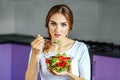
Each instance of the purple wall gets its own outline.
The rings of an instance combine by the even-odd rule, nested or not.
[[[93,58],[93,64],[92,71],[93,69],[92,74],[93,72],[92,76],[92,80],[120,80],[120,58],[114,58],[110,57],[100,56],[94,55]]]
[[[30,50],[30,46],[26,45],[14,44],[12,46],[12,65],[13,63],[12,68],[12,80],[24,80],[25,78],[24,79],[26,69],[27,67],[28,61]]]
[[[27,66],[29,54],[30,52],[30,46],[26,45],[18,44],[0,44],[0,80],[24,80],[24,77]]]
[[[30,50],[30,46],[21,44],[0,44],[0,80],[24,80],[25,72],[27,67],[28,61]],[[120,80],[120,58],[116,58],[108,57],[103,56],[93,55],[92,72],[92,80]],[[40,80],[39,78],[38,80]]]
[[[11,61],[12,58],[12,54],[11,56],[12,51],[12,47],[11,49],[12,45],[10,44],[0,44],[0,80],[11,80],[11,75],[12,71],[11,70],[12,66],[11,68],[12,62],[11,63],[12,59]]]

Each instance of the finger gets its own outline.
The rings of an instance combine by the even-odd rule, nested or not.
[[[38,42],[35,47],[37,49],[42,49],[42,48],[44,45],[44,40],[43,40],[39,42]]]
[[[60,72],[56,72],[54,69],[53,73],[60,76],[66,75],[68,73],[66,71]]]
[[[44,39],[40,39],[36,41],[37,42],[33,44],[35,45],[38,45],[43,43],[45,40]]]
[[[43,39],[43,37],[38,37],[30,43],[32,44],[30,45],[34,45],[39,41]]]
[[[43,39],[43,37],[41,36],[38,37],[37,36],[34,42],[36,43],[38,41]]]
[[[30,43],[32,44],[30,45],[34,48],[36,48],[37,45],[41,43],[41,40],[39,40],[35,42]]]
[[[39,49],[40,48],[44,45],[44,39],[37,41],[36,44],[33,45],[33,48]]]
[[[38,33],[37,37],[41,37],[40,33],[39,35]]]
[[[47,69],[49,72],[55,75],[57,75],[52,71],[53,70]]]
[[[39,34],[37,35],[32,35],[36,38],[42,36]]]

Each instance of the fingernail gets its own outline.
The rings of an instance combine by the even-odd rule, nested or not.
[[[34,38],[35,36],[35,38],[40,36],[40,34],[35,35],[37,34],[33,35]]]
[[[40,34],[38,34],[37,37],[40,37]]]

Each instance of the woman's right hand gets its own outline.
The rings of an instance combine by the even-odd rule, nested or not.
[[[40,54],[38,53],[43,50],[42,49],[44,45],[45,41],[41,35],[37,35],[36,39],[35,39],[31,42],[32,52],[32,53],[36,55],[36,56]]]

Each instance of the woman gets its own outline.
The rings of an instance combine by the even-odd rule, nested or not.
[[[37,80],[38,74],[38,70],[40,73],[41,80],[90,80],[90,60],[88,50],[86,46],[83,42],[76,41],[68,37],[69,32],[72,30],[73,20],[73,16],[71,10],[68,6],[64,5],[56,5],[52,7],[48,13],[47,17],[46,18],[46,24],[45,24],[48,30],[48,34],[49,40],[45,40],[41,35],[37,35],[36,39],[31,42],[31,48],[32,46],[31,53],[29,63],[26,73],[25,78],[27,80]],[[50,56],[57,54],[57,53],[61,53],[59,54],[66,53],[68,56],[69,54],[72,58],[71,63],[69,70],[61,72],[53,71],[52,71],[48,69],[47,68],[45,59],[47,58],[44,56],[49,54],[49,56],[52,55]]]

